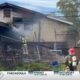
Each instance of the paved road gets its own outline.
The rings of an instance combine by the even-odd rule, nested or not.
[[[80,76],[79,72],[76,72],[72,73],[74,72],[68,73],[65,74],[64,72],[56,73],[52,72],[54,71],[48,71],[50,72],[47,71],[45,72],[33,72],[35,73],[31,72],[30,73],[26,72],[3,72],[3,74],[0,74],[0,80],[80,80]]]

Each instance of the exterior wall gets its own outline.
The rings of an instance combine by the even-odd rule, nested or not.
[[[69,39],[66,37],[70,34],[67,33],[68,29],[70,26],[66,24],[56,21],[52,20],[49,19],[44,17],[45,18],[39,19],[36,21],[34,21],[30,24],[28,25],[27,23],[25,26],[23,25],[24,28],[25,27],[24,33],[25,31],[25,36],[28,42],[34,42],[32,41],[36,42],[40,42],[38,41],[43,42],[66,42],[69,46],[70,47],[74,46],[75,45],[75,41],[71,39]]]
[[[7,18],[9,17],[4,17],[3,9],[1,10],[0,11],[0,21],[6,23],[11,22],[12,21],[12,17],[14,16],[17,17],[15,16],[20,17],[21,17],[21,15],[17,13],[13,12],[11,12],[11,17]]]
[[[45,18],[43,19],[39,20],[41,21],[37,20],[39,21],[34,21],[34,23],[32,23],[29,25],[26,24],[25,27],[27,29],[26,27],[31,27],[32,29],[33,30],[29,32],[33,35],[27,36],[26,36],[29,41],[38,41],[39,37],[40,37],[40,41],[42,42],[46,42],[44,41],[49,42],[59,41],[60,42],[61,41],[65,41],[65,37],[67,37],[62,33],[67,31],[67,27],[69,27],[65,24],[55,21]],[[12,21],[13,17],[24,17],[24,12],[23,14],[21,13],[18,12],[20,11],[16,12],[11,12],[11,17],[9,18],[5,18],[3,14],[3,10],[0,10],[0,17],[1,15],[0,20],[1,21],[6,23]],[[28,12],[26,17],[26,14],[25,16],[27,19],[27,16],[30,16]],[[19,27],[20,25],[24,27],[24,25],[20,24]],[[27,31],[25,34],[27,35]],[[40,32],[39,30],[40,27]],[[56,33],[55,31],[56,29]],[[40,36],[39,35],[40,33]]]
[[[41,26],[42,32],[41,32],[41,38],[44,39],[44,41],[52,41],[53,42],[57,41],[57,42],[64,42],[64,41],[67,41],[65,40],[66,38],[67,31],[69,26],[66,25],[66,24],[61,23],[57,21],[54,21],[49,19],[44,19],[44,22],[42,22],[42,24],[43,26]],[[43,27],[44,26],[44,27]],[[65,33],[65,34],[64,34]]]
[[[28,12],[18,11],[11,11],[11,19],[13,19],[13,17],[26,18],[28,19],[33,17],[31,16],[34,15]]]
[[[4,17],[3,9],[1,9],[0,12],[0,21],[6,23],[12,22],[13,21],[13,17],[26,18],[31,18],[32,16],[32,14],[28,12],[28,13],[23,12],[19,11],[15,12],[17,11],[11,11],[11,17]]]
[[[26,35],[25,36],[25,37],[29,43],[29,41],[34,42],[32,41],[36,42],[40,42],[38,41],[43,42],[66,42],[70,45],[72,46],[76,45],[72,43],[74,43],[74,40],[66,39],[67,35],[67,31],[70,26],[66,24],[53,20],[47,18],[37,14],[34,15],[36,16],[32,16],[35,14],[33,14],[29,12],[27,13],[23,12],[23,13],[20,11],[15,12],[11,12],[11,17],[9,18],[5,18],[3,14],[3,10],[0,10],[0,21],[3,22],[7,23],[8,22],[12,22],[14,16],[15,17],[20,17],[28,19],[31,19],[32,17],[32,22],[28,24],[29,23],[24,22],[26,23],[25,25],[23,21],[23,23],[18,23],[18,27],[23,28],[20,32],[19,30],[20,34]]]
[[[3,14],[3,10],[0,10],[0,22],[4,22],[5,23],[10,22],[10,18],[5,18]]]
[[[75,40],[67,38],[70,35],[71,36],[70,34],[67,33],[68,30],[71,26],[64,23],[62,23],[54,20],[50,20],[50,19],[46,18],[45,17],[40,20],[39,22],[36,23],[37,26],[35,27],[35,26],[33,26],[35,28],[32,30],[35,31],[37,36],[38,36],[38,39],[40,37],[40,42],[66,42],[68,44],[69,47],[72,47],[75,46]],[[40,31],[39,31],[40,28]],[[40,33],[40,34],[39,33]],[[39,35],[38,34],[39,34]]]
[[[40,38],[42,43],[42,41],[51,42],[66,42],[67,43],[69,47],[71,47],[75,46],[75,40],[67,38],[69,37],[67,36],[72,36],[66,32],[68,31],[68,30],[71,26],[64,23],[59,22],[55,20],[52,20],[45,18],[41,21],[41,33],[40,31],[41,35]]]

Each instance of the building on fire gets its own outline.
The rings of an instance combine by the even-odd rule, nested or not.
[[[25,56],[23,55],[27,55],[28,58],[32,58],[35,59],[36,57],[36,53],[39,53],[38,56],[45,54],[49,52],[49,50],[55,50],[53,49],[61,50],[65,50],[63,49],[68,48],[75,45],[76,44],[72,44],[75,43],[75,40],[67,38],[69,36],[71,36],[72,35],[68,33],[68,29],[73,25],[71,22],[59,19],[49,16],[47,16],[41,13],[31,10],[28,9],[20,6],[14,5],[16,4],[6,3],[2,3],[4,4],[0,4],[0,56],[1,61],[5,62],[8,65],[12,63],[13,61],[14,63],[14,65],[17,60],[18,62],[22,60],[21,58]],[[24,39],[25,37],[26,43],[25,41],[23,46],[22,44],[21,35]],[[22,46],[23,47],[25,48],[27,48],[22,50]],[[7,63],[6,62],[6,61],[10,63],[9,64]],[[24,46],[25,44],[25,47]],[[29,54],[31,55],[28,55]]]

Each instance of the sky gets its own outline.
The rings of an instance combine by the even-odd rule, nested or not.
[[[57,6],[56,8],[56,5],[59,0],[0,0],[0,3],[5,2],[10,2],[23,7],[31,9],[37,11],[45,13],[51,12],[56,10]]]

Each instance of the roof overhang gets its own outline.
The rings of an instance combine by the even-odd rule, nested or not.
[[[73,24],[73,23],[68,21],[56,18],[52,17],[53,16],[48,16],[46,17],[52,20],[53,20],[64,23],[72,26]]]

